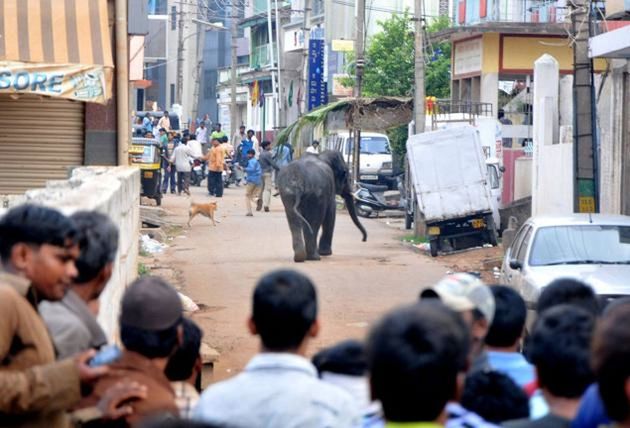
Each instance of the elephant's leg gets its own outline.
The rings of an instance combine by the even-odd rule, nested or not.
[[[294,203],[284,203],[284,199],[283,201],[285,208],[285,212],[292,236],[292,243],[294,254],[294,262],[304,262],[307,255],[303,235],[303,221],[292,209]]]
[[[322,256],[328,256],[332,255],[332,241],[336,217],[336,202],[333,197],[333,201],[329,205],[324,216],[322,224],[322,234],[319,243],[319,254]]]
[[[320,256],[317,250],[317,236],[319,229],[313,222],[309,221],[311,225],[311,230],[304,224],[303,231],[304,236],[306,251],[306,260],[320,260]]]

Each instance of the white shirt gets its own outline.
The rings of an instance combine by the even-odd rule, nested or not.
[[[318,149],[317,149],[314,147],[313,146],[309,146],[306,150],[307,153],[319,154]]]
[[[202,155],[202,147],[200,141],[196,140],[189,140],[187,144],[187,145],[191,150],[193,154],[194,157],[201,157]]]
[[[171,157],[170,161],[175,164],[176,168],[178,172],[191,172],[191,167],[189,157],[194,157],[193,150],[185,144],[181,143],[175,148]]]
[[[297,355],[286,353],[261,353],[251,359],[244,371],[229,380],[215,384],[206,389],[193,413],[193,419],[211,424],[236,428],[260,428],[264,427],[301,428],[320,428],[324,427],[347,428],[359,426],[361,420],[358,406],[355,401],[346,391],[318,379],[315,367],[306,359]]]
[[[200,144],[204,144],[207,143],[208,132],[207,128],[203,128],[199,127],[196,131],[197,140]]]

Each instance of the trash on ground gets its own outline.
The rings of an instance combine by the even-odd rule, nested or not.
[[[195,312],[199,310],[199,306],[190,298],[182,293],[178,293],[182,304],[183,310],[186,312]]]
[[[158,241],[151,238],[147,235],[141,235],[141,246],[144,251],[151,254],[155,254],[162,253],[167,246],[168,245],[163,244]]]

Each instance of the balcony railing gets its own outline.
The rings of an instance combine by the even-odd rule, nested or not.
[[[230,82],[231,78],[231,69],[228,67],[219,70],[219,84],[225,84]],[[241,65],[237,67],[237,77],[239,77],[243,74],[252,70],[248,65]]]
[[[270,55],[269,44],[266,44],[254,47],[253,46],[250,56],[250,67],[253,69],[260,69],[268,67],[271,65]],[[278,54],[277,53],[277,44],[273,42],[274,55]]]
[[[457,25],[472,25],[497,22],[512,23],[563,23],[568,14],[568,10],[563,3],[558,2],[558,0],[511,0],[506,2],[497,0],[458,0],[458,6],[456,21]]]

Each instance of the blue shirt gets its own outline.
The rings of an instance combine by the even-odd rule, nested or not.
[[[287,165],[292,160],[291,147],[285,144],[281,144],[276,146],[274,150],[274,159],[279,167]]]
[[[587,390],[582,398],[577,414],[571,424],[572,428],[588,428],[611,424],[611,421],[606,412],[603,402],[599,393],[599,389],[597,384],[592,384]]]
[[[251,183],[257,185],[257,186],[262,185],[262,170],[259,161],[255,158],[253,158],[248,161],[245,171],[247,175],[246,181],[248,184]]]
[[[261,353],[254,357],[248,364],[242,373],[229,380],[212,385],[204,391],[197,406],[193,412],[193,419],[213,425],[235,428],[257,428],[261,427],[278,428],[312,428],[335,427],[342,428],[359,426],[361,420],[357,404],[349,394],[336,386],[328,384],[318,379],[315,367],[306,359],[300,356],[286,353]]]
[[[487,361],[490,367],[495,370],[503,373],[509,376],[516,383],[521,387],[523,387],[536,379],[534,367],[528,363],[524,356],[522,354],[515,352],[503,352],[487,351]]]
[[[153,130],[153,125],[151,119],[145,116],[143,119],[142,126],[144,130],[148,132],[152,132]]]

